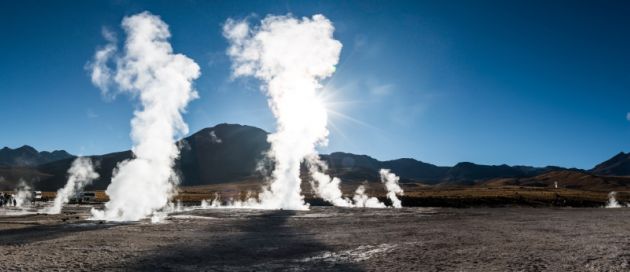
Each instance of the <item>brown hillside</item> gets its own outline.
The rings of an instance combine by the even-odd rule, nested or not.
[[[479,184],[479,186],[486,187],[509,186],[522,186],[545,187],[553,187],[555,182],[559,183],[557,187],[564,188],[594,191],[623,191],[630,190],[630,177],[616,177],[595,175],[583,172],[567,170],[561,171],[554,171],[528,178],[511,178],[493,179]]]

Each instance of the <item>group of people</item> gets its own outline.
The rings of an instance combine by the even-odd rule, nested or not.
[[[0,207],[7,206],[17,206],[17,201],[14,196],[8,194],[2,193],[0,193]]]

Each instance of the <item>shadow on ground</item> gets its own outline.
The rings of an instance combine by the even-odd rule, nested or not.
[[[177,243],[166,247],[152,255],[135,261],[134,270],[154,271],[159,270],[188,271],[330,271],[362,271],[355,264],[306,261],[303,259],[333,250],[329,247],[318,241],[311,234],[286,224],[296,212],[290,211],[267,211],[261,214],[249,216],[228,222],[220,233],[212,233],[216,227],[204,231],[198,241]]]
[[[79,225],[75,223],[68,224],[46,225],[38,225],[14,229],[0,230],[0,246],[16,245],[20,245],[63,238],[63,237],[76,235],[78,232],[93,231],[109,228],[115,226],[110,224],[101,224],[90,222],[77,222],[83,225]]]

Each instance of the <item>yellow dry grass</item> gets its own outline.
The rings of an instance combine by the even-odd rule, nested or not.
[[[599,191],[588,191],[562,188],[510,186],[496,187],[454,187],[450,188],[425,186],[412,184],[404,184],[404,199],[417,203],[427,200],[440,200],[436,203],[445,203],[462,201],[462,203],[484,203],[487,199],[495,202],[518,203],[525,202],[554,203],[559,200],[578,202],[598,202],[602,203],[608,200],[608,193]],[[174,199],[185,202],[199,202],[203,200],[213,200],[218,194],[223,201],[229,199],[244,200],[248,197],[256,197],[260,191],[260,181],[243,181],[233,183],[186,187],[180,187]],[[366,184],[368,195],[384,198],[386,194],[379,184]],[[343,194],[351,197],[355,189],[359,184],[347,184],[342,187]],[[630,191],[617,192],[617,200],[624,202],[630,202]],[[302,187],[303,193],[307,199],[314,198],[309,185],[305,183]],[[108,197],[104,191],[96,191],[96,201],[104,202],[108,201]],[[46,200],[54,199],[56,192],[42,192],[42,198]]]

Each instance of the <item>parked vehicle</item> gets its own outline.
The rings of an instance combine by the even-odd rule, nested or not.
[[[93,202],[96,201],[96,193],[94,192],[82,192],[80,196],[79,203],[89,202]]]

